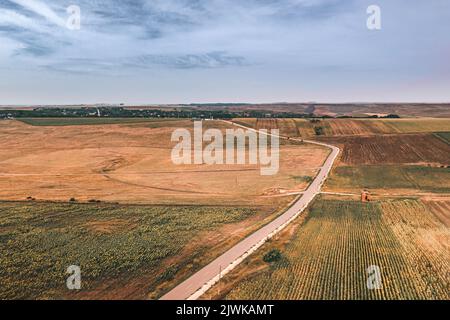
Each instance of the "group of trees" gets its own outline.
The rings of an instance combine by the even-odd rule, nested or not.
[[[204,110],[200,108],[188,106],[188,107],[152,109],[142,109],[119,107],[58,107],[36,108],[32,110],[0,110],[0,119],[5,118],[65,118],[88,117],[132,118],[177,118],[200,119],[221,119],[244,118],[299,118],[318,119],[334,118],[329,116],[317,116],[312,113],[278,112],[271,110],[228,110],[227,108]],[[389,115],[382,118],[399,118],[399,115]],[[340,116],[339,118],[354,118],[350,116]],[[379,118],[375,115],[366,117],[367,118]]]

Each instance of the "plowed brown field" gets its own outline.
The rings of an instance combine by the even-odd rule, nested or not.
[[[412,134],[440,132],[445,132],[450,131],[450,119],[417,118],[409,119],[324,119],[313,122],[307,119],[235,119],[242,124],[259,129],[279,129],[281,134],[293,137],[300,136],[305,138],[316,137],[314,127],[322,127],[324,136],[343,136],[393,134],[400,134],[407,133]]]
[[[429,163],[441,165],[450,165],[450,145],[430,134],[415,134],[413,135],[393,135],[353,137],[337,137],[320,139],[328,142],[343,146],[341,161],[343,164],[352,165],[389,164],[408,164]]]

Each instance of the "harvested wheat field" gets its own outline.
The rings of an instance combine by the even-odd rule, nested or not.
[[[444,165],[450,165],[450,145],[435,136],[431,134],[406,134],[404,135],[385,135],[324,138],[319,140],[329,143],[340,146],[342,150],[342,155],[340,159],[341,164],[346,165],[396,164],[431,164],[439,166]]]
[[[427,205],[415,200],[396,200],[372,203],[363,203],[352,201],[327,200],[322,198],[315,202],[304,220],[291,235],[291,240],[287,242],[281,250],[281,256],[277,261],[266,263],[266,267],[256,275],[238,283],[226,296],[227,299],[336,299],[340,300],[355,299],[449,299],[450,271],[450,230],[429,210]],[[381,276],[376,289],[368,285],[369,275],[366,270],[371,266],[378,266]],[[277,247],[277,239],[273,243],[266,244],[262,251],[268,252],[270,248]]]
[[[259,165],[174,165],[171,160],[171,152],[176,143],[170,141],[173,130],[177,128],[193,128],[192,122],[187,120],[175,120],[146,123],[102,125],[33,126],[14,121],[0,121],[0,147],[3,151],[0,155],[0,200],[24,200],[30,197],[40,200],[54,200],[67,201],[71,198],[81,201],[98,200],[110,202],[157,204],[225,204],[230,205],[265,204],[290,200],[270,196],[284,193],[301,191],[308,185],[308,179],[299,179],[295,177],[314,177],[328,153],[327,149],[307,144],[297,145],[281,145],[280,150],[280,170],[275,176],[261,176]],[[213,121],[204,123],[204,129],[213,128],[225,129],[229,126],[222,122]]]

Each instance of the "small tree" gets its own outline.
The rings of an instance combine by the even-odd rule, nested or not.
[[[322,126],[317,126],[315,127],[314,128],[315,133],[318,137],[319,136],[323,135],[323,132],[324,130]]]
[[[281,259],[282,255],[279,249],[273,249],[267,253],[263,256],[263,261],[267,263],[271,263],[279,261]]]

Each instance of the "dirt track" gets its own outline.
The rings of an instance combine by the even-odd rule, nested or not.
[[[224,275],[233,269],[249,255],[257,249],[274,235],[280,231],[297,217],[311,202],[320,191],[323,184],[328,176],[337,157],[339,155],[340,149],[334,146],[314,141],[304,141],[306,142],[327,147],[333,151],[330,154],[314,180],[300,198],[283,214],[268,224],[246,238],[231,248],[215,260],[173,289],[161,298],[161,300],[194,300],[198,298],[202,295],[218,281]],[[232,124],[236,126],[255,131],[256,130],[237,124]]]

